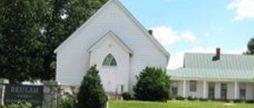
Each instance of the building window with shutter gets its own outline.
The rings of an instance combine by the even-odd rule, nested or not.
[[[245,100],[246,98],[246,84],[240,84],[239,91],[239,97],[241,100]]]
[[[197,81],[190,81],[189,87],[189,91],[192,92],[196,92],[197,90]]]

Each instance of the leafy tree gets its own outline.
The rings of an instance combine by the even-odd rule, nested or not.
[[[106,108],[107,98],[106,94],[101,83],[101,82],[100,78],[98,74],[99,72],[96,68],[96,66],[92,66],[87,72],[83,79],[81,86],[79,90],[78,97],[78,103],[81,108]]]
[[[0,67],[0,71],[1,77],[7,78],[14,82],[20,82],[26,80],[32,80],[36,79],[47,80],[55,78],[55,58],[54,49],[62,42],[92,15],[108,0],[1,0],[0,3]]]
[[[250,39],[247,46],[248,50],[247,50],[246,54],[253,55],[254,53],[254,37]]]
[[[137,76],[137,80],[138,80],[136,85],[134,86],[134,90],[136,99],[140,100],[149,101],[166,101],[169,99],[170,83],[170,78],[167,74],[165,70],[159,68],[151,67],[147,67],[139,74],[141,75]]]
[[[2,0],[0,4],[1,5],[0,10],[0,54],[0,72],[1,76],[9,79],[14,82],[18,82],[18,80],[22,79],[26,79],[30,80],[32,78],[37,74],[35,70],[40,68],[40,64],[41,59],[37,57],[40,51],[40,44],[37,39],[38,39],[37,35],[40,33],[38,23],[39,22],[38,17],[34,12],[35,8],[32,7],[36,6],[32,0]]]

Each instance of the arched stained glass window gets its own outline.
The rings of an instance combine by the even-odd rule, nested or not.
[[[103,66],[117,66],[117,63],[115,59],[112,55],[113,54],[108,54],[105,58],[103,62]]]

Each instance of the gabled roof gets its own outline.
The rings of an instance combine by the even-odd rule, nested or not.
[[[203,80],[222,81],[236,81],[234,80],[241,81],[254,81],[254,71],[252,70],[244,70],[238,69],[240,70],[228,69],[204,69],[186,68],[180,68],[182,69],[173,70],[169,70],[168,72],[172,79],[175,80]]]
[[[89,24],[87,23],[90,23],[97,15],[101,13],[103,9],[109,5],[109,4],[114,3],[129,17],[141,30],[152,42],[160,51],[168,57],[169,60],[170,55],[167,51],[154,37],[149,34],[143,25],[139,23],[135,17],[117,0],[109,0],[106,4],[101,7],[103,8],[101,8],[91,17],[79,28],[69,37],[62,43],[56,48],[54,52],[56,53],[57,52],[61,49],[73,38]]]
[[[172,79],[179,80],[214,80],[231,81],[235,80],[240,81],[254,81],[254,56],[248,55],[241,55],[225,54],[221,54],[219,60],[213,60],[214,55],[216,54],[195,53],[186,53],[184,57],[184,66],[185,67],[174,70],[169,70],[168,72]]]
[[[195,53],[186,53],[184,57],[184,64],[185,68],[197,68],[222,69],[242,69],[246,70],[249,69],[254,70],[254,56],[248,55],[243,55],[225,54],[221,54],[220,59],[218,60],[213,60],[213,58],[215,55],[216,54]]]
[[[105,40],[109,38],[113,38],[117,44],[121,46],[124,50],[130,54],[133,54],[133,52],[120,38],[119,39],[117,35],[116,37],[116,34],[111,31],[110,31],[103,36],[103,37],[96,41],[93,45],[89,47],[87,51],[90,52],[92,51],[103,43],[104,41]]]

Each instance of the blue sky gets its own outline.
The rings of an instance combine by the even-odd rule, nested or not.
[[[246,45],[249,39],[254,36],[254,0],[120,0],[137,19],[148,29],[154,29],[154,35],[163,45],[171,54],[171,58],[168,69],[174,69],[182,66],[183,56],[185,52],[205,52],[209,53],[214,52],[216,47],[220,47],[223,53],[230,53],[237,54],[241,53],[246,50]]]

